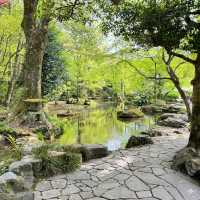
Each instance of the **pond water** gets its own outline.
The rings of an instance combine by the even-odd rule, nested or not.
[[[156,120],[155,116],[149,116],[145,115],[144,118],[133,120],[134,121],[125,122],[118,120],[117,117],[116,108],[112,107],[106,108],[100,108],[89,111],[86,111],[79,116],[71,119],[61,119],[64,126],[64,134],[61,136],[60,141],[61,144],[102,144],[108,147],[109,151],[113,151],[125,146],[128,140],[131,135],[139,135],[141,131],[145,131],[154,125]]]

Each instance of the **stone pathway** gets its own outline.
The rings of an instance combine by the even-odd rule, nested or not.
[[[145,200],[200,200],[200,186],[195,181],[184,175],[170,169],[171,161],[175,152],[186,145],[187,139],[180,136],[178,138],[172,137],[165,137],[155,138],[155,144],[138,148],[134,148],[129,150],[123,150],[115,152],[111,155],[105,158],[91,161],[82,165],[81,169],[71,174],[64,175],[51,178],[38,183],[36,187],[34,200],[86,200],[84,199],[93,200],[129,200],[133,199],[136,200],[140,199]]]

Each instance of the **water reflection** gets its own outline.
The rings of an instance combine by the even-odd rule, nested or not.
[[[117,118],[116,109],[112,107],[110,108],[104,108],[98,109],[91,111],[87,111],[78,117],[71,119],[60,119],[64,121],[64,133],[60,139],[61,144],[72,144],[76,143],[81,144],[103,144],[107,146],[109,150],[113,151],[118,149],[126,144],[128,140],[131,135],[138,135],[142,131],[146,130],[155,124],[155,118],[151,116],[146,116],[141,119],[127,122],[119,121]]]

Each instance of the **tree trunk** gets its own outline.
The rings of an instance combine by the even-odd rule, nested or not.
[[[168,63],[167,67],[167,71],[171,79],[171,80],[178,91],[181,97],[184,102],[186,109],[189,121],[190,119],[191,121],[192,111],[191,113],[191,108],[189,100],[185,92],[181,87],[179,79],[175,73],[174,71]]]
[[[192,109],[192,113],[191,128],[189,142],[187,146],[195,148],[200,154],[200,54],[198,54],[197,59],[195,66],[195,76],[192,82],[193,88],[192,105],[193,105]]]
[[[37,11],[38,1],[39,0],[24,0],[24,16],[22,24],[22,27],[24,31],[26,39],[26,48],[24,64],[23,70],[23,74],[24,100],[27,99],[40,99],[42,98],[41,87],[41,82],[42,66],[43,58],[48,37],[48,27],[49,19],[43,18],[41,20],[37,20],[35,16]],[[40,111],[42,105],[43,104],[39,103],[38,103],[37,108],[34,109]],[[26,113],[29,109],[29,105],[26,105],[24,111]]]
[[[42,35],[36,31],[32,33],[31,37],[29,38],[27,42],[25,58],[24,65],[24,73],[23,82],[24,80],[25,98],[28,99],[40,99],[42,98],[41,89],[41,81],[42,67],[42,63],[46,44],[47,36],[46,34]]]

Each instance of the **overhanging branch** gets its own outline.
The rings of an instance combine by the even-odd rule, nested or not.
[[[196,61],[182,54],[171,51],[168,53],[174,56],[178,57],[192,64],[195,64],[196,62]]]
[[[148,76],[138,69],[138,67],[137,67],[130,62],[131,61],[125,60],[120,60],[122,61],[118,62],[118,64],[122,63],[126,63],[130,66],[140,75],[147,79],[160,80],[171,80],[171,78],[169,77],[162,77]]]

